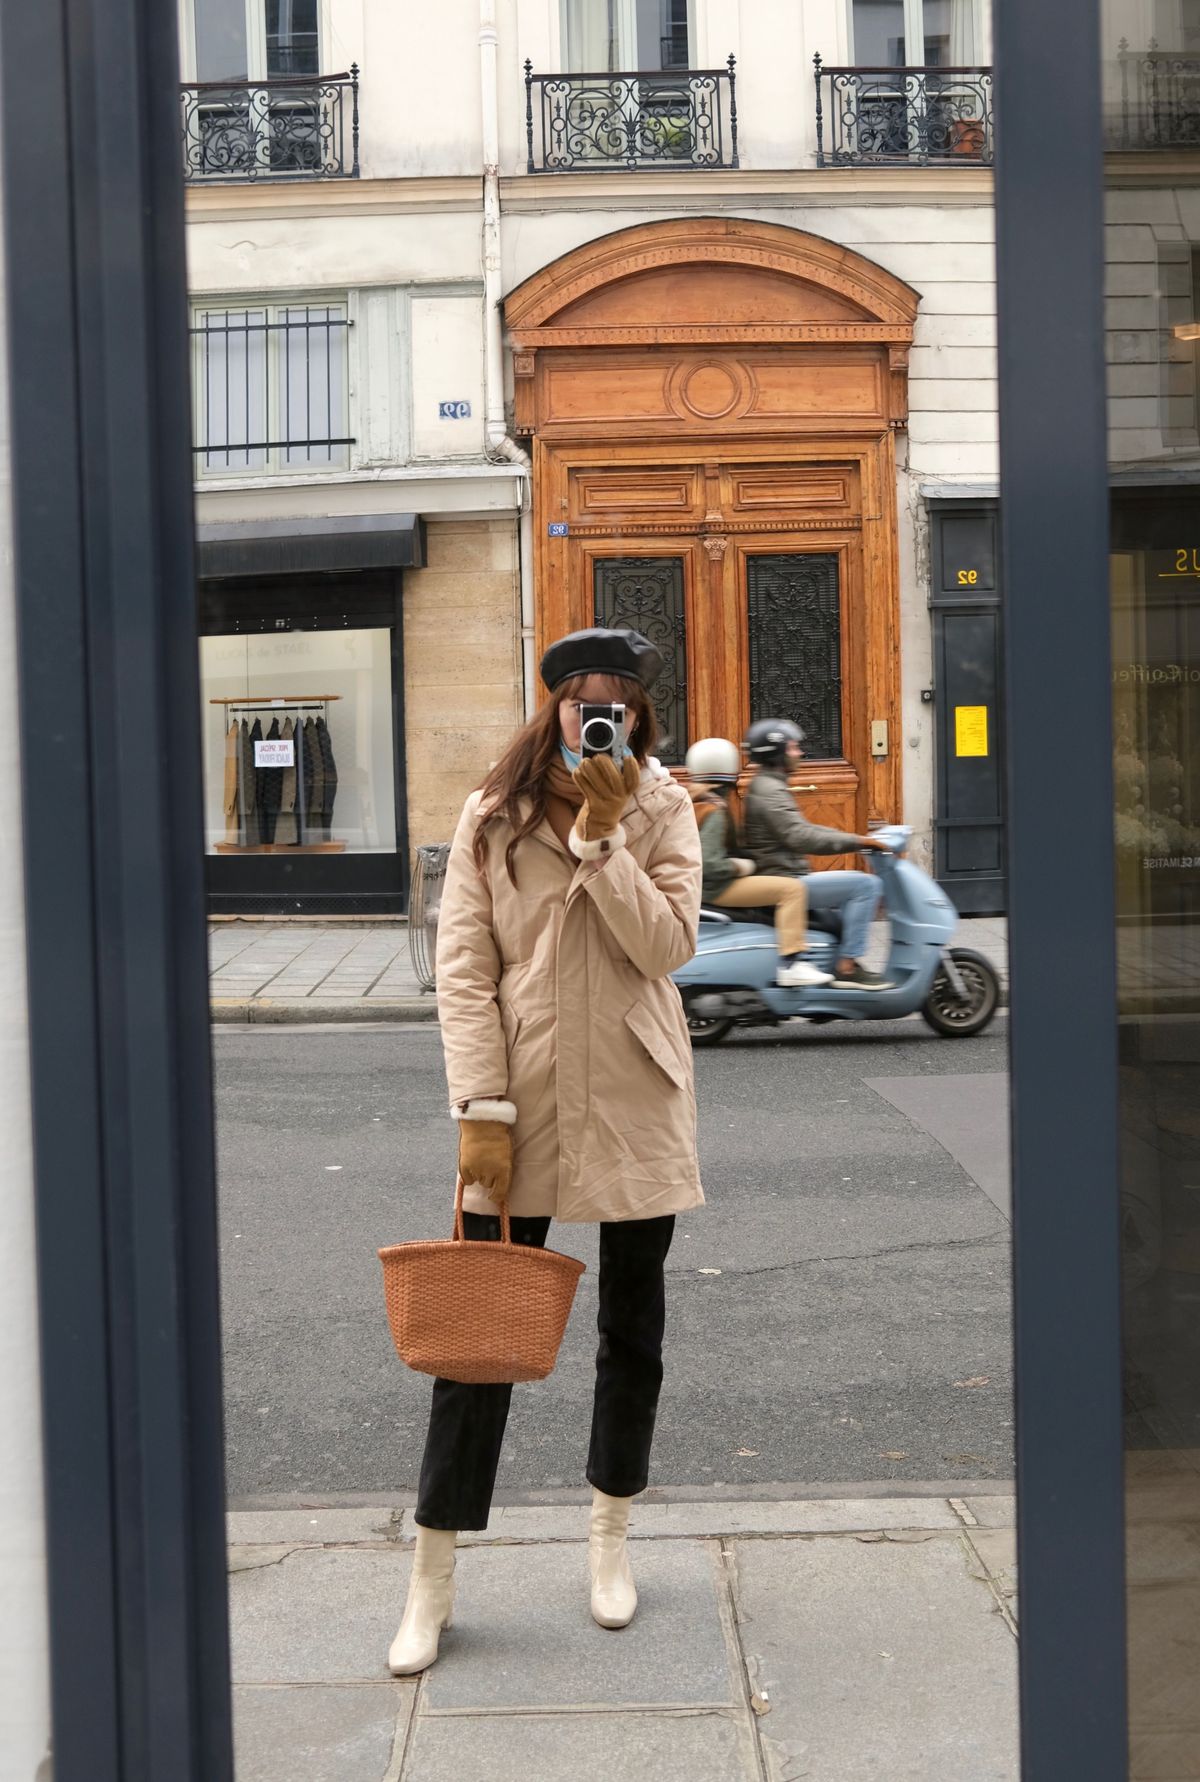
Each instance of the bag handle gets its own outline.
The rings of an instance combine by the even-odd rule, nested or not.
[[[458,1242],[465,1241],[463,1214],[464,1181],[459,1173],[456,1184],[454,1240]],[[512,1247],[509,1211],[506,1200],[500,1203],[499,1213],[501,1226],[501,1241],[504,1246]]]

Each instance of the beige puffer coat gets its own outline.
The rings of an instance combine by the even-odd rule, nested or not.
[[[517,847],[515,888],[504,865],[511,829],[501,818],[489,825],[486,872],[478,873],[471,853],[481,794],[468,799],[451,850],[439,919],[437,951],[438,1005],[451,1101],[507,1098],[516,1108],[514,1174],[509,1206],[514,1216],[553,1216],[567,1222],[619,1221],[675,1213],[703,1202],[696,1153],[692,1054],[680,997],[668,974],[693,956],[702,880],[697,825],[686,793],[655,765],[647,768],[621,819],[627,842],[602,859],[582,863],[569,854],[546,821]],[[467,1210],[496,1211],[478,1186],[466,1190]]]

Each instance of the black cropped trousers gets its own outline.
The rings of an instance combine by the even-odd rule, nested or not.
[[[675,1228],[673,1216],[600,1224],[599,1335],[587,1480],[611,1497],[629,1497],[645,1489],[663,1371],[662,1346],[665,1322],[664,1264]],[[477,1530],[486,1528],[512,1392],[508,1384],[462,1384],[438,1378],[434,1383],[429,1427],[420,1475],[416,1520],[419,1525],[442,1530]],[[511,1218],[513,1241],[544,1248],[550,1224],[549,1218]],[[499,1216],[465,1214],[465,1237],[476,1240],[499,1241]]]

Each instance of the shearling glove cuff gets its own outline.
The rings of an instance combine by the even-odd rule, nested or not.
[[[494,1121],[509,1125],[515,1124],[517,1116],[516,1106],[509,1100],[489,1098],[469,1098],[452,1105],[451,1110],[452,1118],[459,1121]]]
[[[609,756],[588,757],[571,776],[585,799],[569,839],[570,851],[580,860],[595,860],[623,845],[626,838],[620,822],[621,814],[640,783],[641,769],[635,757],[627,756],[620,770]]]

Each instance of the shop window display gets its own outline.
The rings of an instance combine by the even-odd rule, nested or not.
[[[212,636],[201,639],[205,790],[206,851],[225,856],[280,854],[395,853],[397,847],[390,634],[385,628],[355,630]]]

